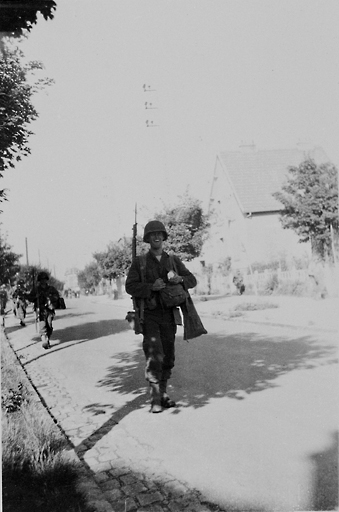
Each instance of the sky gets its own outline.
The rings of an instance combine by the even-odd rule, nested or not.
[[[294,148],[298,142],[306,141],[324,149],[332,163],[339,166],[339,33],[338,29],[339,5],[337,1],[291,0],[134,0],[58,0],[54,20],[41,19],[21,45],[27,59],[43,61],[45,75],[55,81],[54,85],[36,94],[33,101],[40,117],[29,126],[34,133],[30,139],[31,155],[25,158],[13,169],[6,171],[1,188],[7,187],[9,201],[3,204],[0,229],[15,252],[22,254],[22,263],[26,263],[26,239],[29,264],[41,264],[62,280],[68,268],[82,269],[93,260],[93,253],[104,250],[110,242],[132,234],[135,204],[138,211],[138,229],[142,234],[143,226],[167,205],[174,204],[186,193],[200,200],[206,212],[211,187],[216,156],[220,151],[237,150],[242,142],[255,144],[258,149]]]

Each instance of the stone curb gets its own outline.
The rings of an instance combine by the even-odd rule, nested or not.
[[[51,412],[44,399],[21,363],[5,331],[2,332],[17,362],[23,373],[23,377],[28,388],[36,398],[36,403],[44,416],[60,431],[67,441],[69,448],[63,453],[69,460],[76,461],[81,467],[76,489],[85,496],[88,506],[96,512],[226,512],[217,505],[207,502],[199,491],[190,488],[169,476],[167,481],[163,482],[151,479],[142,474],[132,472],[120,458],[113,461],[101,462],[97,461],[96,470],[91,469],[83,458],[81,449],[77,451],[64,430]]]
[[[0,336],[1,338],[1,342],[6,341],[13,354],[16,363],[22,372],[26,387],[28,388],[32,397],[35,397],[35,405],[43,416],[52,424],[54,428],[58,428],[64,438],[67,440],[68,448],[64,453],[65,457],[72,461],[74,461],[82,468],[77,485],[76,486],[81,493],[86,496],[88,505],[98,512],[114,512],[113,508],[105,498],[91,471],[77,455],[72,444],[69,440],[67,436],[58,423],[57,419],[50,412],[47,405],[22,365],[7,335],[5,328],[1,327]],[[100,501],[100,508],[92,507],[98,504]]]

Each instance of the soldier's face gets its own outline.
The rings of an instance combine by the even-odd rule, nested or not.
[[[156,249],[158,249],[162,247],[163,239],[164,241],[164,236],[163,232],[153,232],[155,233],[150,233],[149,238],[149,242],[151,246],[151,248]]]

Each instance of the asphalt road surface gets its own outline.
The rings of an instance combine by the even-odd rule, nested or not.
[[[44,351],[34,328],[33,313],[28,315],[26,328],[19,328],[17,319],[9,318],[6,329],[11,343],[30,377],[52,413],[77,449],[82,450],[83,458],[94,471],[100,470],[107,462],[126,465],[136,472],[140,471],[159,481],[173,478],[201,492],[209,500],[226,509],[271,511],[318,510],[336,510],[338,505],[338,380],[337,337],[335,333],[296,329],[203,317],[208,334],[188,343],[182,340],[182,327],[178,329],[176,345],[176,364],[169,387],[170,394],[179,407],[151,415],[147,385],[144,379],[144,358],[141,345],[142,337],[135,335],[124,319],[128,308],[125,301],[110,301],[102,296],[67,300],[68,310],[57,312],[51,350]]]

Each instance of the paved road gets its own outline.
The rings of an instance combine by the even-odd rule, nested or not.
[[[225,510],[252,511],[333,510],[338,506],[337,460],[338,454],[338,370],[336,333],[259,324],[208,317],[202,318],[209,334],[188,343],[183,341],[180,327],[176,345],[177,361],[170,387],[171,396],[177,401],[178,407],[156,415],[150,414],[146,383],[143,374],[144,359],[141,347],[141,336],[135,336],[124,320],[127,301],[109,301],[101,296],[67,300],[68,310],[58,312],[51,350],[44,352],[34,330],[33,315],[29,315],[27,328],[20,328],[13,317],[7,321],[7,332],[11,343],[30,377],[52,413],[75,447],[76,451],[95,473],[110,504],[121,497],[121,490],[111,478],[127,474],[125,483],[134,486],[133,495],[139,490],[140,496],[146,496],[140,483],[135,478],[128,482],[127,470],[146,479],[179,490],[197,489],[205,499]],[[184,504],[173,503],[169,508],[161,508],[161,497],[154,487],[152,497],[141,504],[155,511],[184,509]],[[213,510],[196,504],[194,510]],[[135,501],[131,500],[126,508],[135,509]]]

